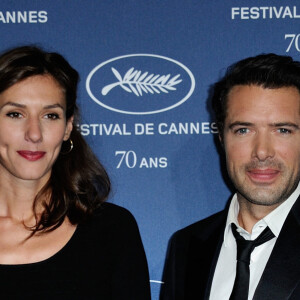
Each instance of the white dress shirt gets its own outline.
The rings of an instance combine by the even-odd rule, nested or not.
[[[265,217],[256,223],[253,228],[251,234],[239,226],[237,219],[239,209],[239,205],[236,194],[233,197],[229,208],[224,235],[224,239],[217,263],[213,279],[210,296],[209,300],[224,300],[229,299],[234,283],[236,272],[236,242],[231,229],[231,223],[236,224],[238,232],[247,240],[253,240],[257,238],[264,229],[268,226],[275,236],[276,237],[255,248],[254,249],[251,255],[250,262],[250,276],[248,300],[252,299],[263,272],[285,220],[290,210],[300,194],[300,182],[296,189],[289,198]]]

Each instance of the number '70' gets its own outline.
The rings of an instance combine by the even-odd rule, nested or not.
[[[289,44],[287,50],[286,48],[286,52],[289,52],[291,48],[293,45],[293,43],[295,47],[298,52],[300,52],[299,41],[300,34],[285,34],[285,39],[291,39],[291,40]]]

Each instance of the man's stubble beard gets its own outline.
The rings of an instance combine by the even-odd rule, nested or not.
[[[285,165],[280,162],[272,160],[267,160],[262,162],[258,161],[253,161],[245,165],[242,170],[242,174],[244,174],[245,178],[244,182],[241,182],[230,176],[232,181],[235,186],[239,198],[241,197],[245,200],[251,203],[256,205],[267,206],[271,206],[278,205],[284,202],[293,192],[296,188],[299,182],[300,178],[300,171],[294,176],[292,172],[290,175]],[[270,188],[268,183],[253,183],[250,178],[247,178],[247,171],[254,169],[258,169],[260,168],[272,168],[280,171],[279,177],[280,176],[279,180],[274,187],[270,186]],[[250,183],[246,184],[249,179]],[[252,187],[255,185],[257,187]]]

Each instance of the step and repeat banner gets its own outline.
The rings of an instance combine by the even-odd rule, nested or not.
[[[149,265],[153,300],[158,300],[165,257],[169,239],[175,231],[224,208],[232,192],[223,166],[220,162],[220,149],[217,143],[217,136],[209,99],[212,84],[222,76],[229,65],[243,58],[269,52],[291,56],[300,61],[300,2],[296,0],[159,0],[68,0],[0,0],[0,51],[26,44],[35,44],[48,50],[61,53],[80,72],[79,101],[82,118],[80,130],[110,174],[114,187],[109,201],[130,209],[138,222]]]

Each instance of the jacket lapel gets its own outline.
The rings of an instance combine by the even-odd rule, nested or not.
[[[206,234],[202,232],[191,237],[187,265],[187,273],[185,285],[185,289],[186,293],[184,298],[185,300],[196,299],[208,299],[210,291],[213,276],[223,240],[224,232],[224,228],[226,221],[227,211],[219,215],[218,218],[214,218],[214,224],[205,224],[202,228]]]
[[[253,299],[256,300],[268,299],[277,300],[288,299],[292,292],[298,284],[300,277],[300,201],[299,197],[295,204],[291,210],[283,226],[267,264],[259,284],[257,288]]]

